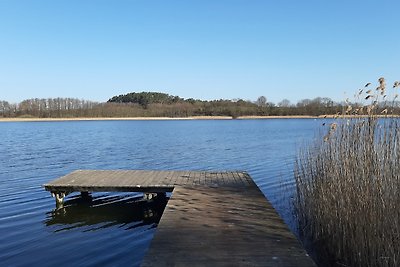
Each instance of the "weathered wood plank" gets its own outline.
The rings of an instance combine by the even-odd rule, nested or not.
[[[288,229],[271,205],[257,188],[246,190],[231,187],[222,189],[205,186],[198,186],[194,187],[176,187],[167,205],[142,266],[243,266],[315,266],[295,237]]]

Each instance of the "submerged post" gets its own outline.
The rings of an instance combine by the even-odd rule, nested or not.
[[[56,208],[59,209],[63,208],[64,204],[64,199],[66,195],[66,193],[62,192],[53,192],[52,195],[55,198],[56,202]]]

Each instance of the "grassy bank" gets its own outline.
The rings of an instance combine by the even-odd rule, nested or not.
[[[379,100],[385,99],[386,87],[382,86],[377,88],[375,95],[368,94],[365,99],[372,99],[371,103],[363,108],[364,116],[347,118],[343,117],[328,126],[327,134],[316,141],[312,145],[305,148],[299,153],[295,171],[295,177],[297,189],[294,202],[295,214],[297,218],[301,237],[306,244],[310,244],[314,249],[321,264],[336,266],[400,266],[400,119],[392,117],[380,118],[376,112]],[[390,113],[387,109],[384,113]]]

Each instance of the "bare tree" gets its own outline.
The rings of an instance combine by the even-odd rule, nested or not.
[[[264,96],[260,96],[256,101],[257,106],[262,107],[266,107],[267,103],[267,98]]]
[[[286,108],[291,106],[291,104],[289,100],[288,99],[284,99],[278,103],[278,106],[281,107]]]

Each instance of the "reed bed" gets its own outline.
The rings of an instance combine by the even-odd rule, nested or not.
[[[369,90],[370,83],[357,95],[369,104],[355,107],[350,105],[333,123],[326,125],[328,133],[300,151],[295,166],[296,193],[293,204],[301,239],[313,247],[318,262],[323,266],[400,266],[400,119],[390,116],[391,111],[387,100],[385,80],[380,77],[377,89]],[[400,83],[396,82],[391,90],[396,90]],[[392,101],[398,96],[392,93]],[[357,116],[352,117],[344,116],[350,114]],[[383,113],[386,118],[380,118]],[[362,117],[357,115],[367,115]]]

